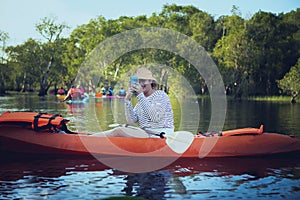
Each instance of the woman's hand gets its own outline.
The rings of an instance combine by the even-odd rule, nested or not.
[[[130,88],[131,89],[133,94],[136,94],[136,96],[143,92],[143,90],[140,84],[141,83],[137,83],[133,84]]]
[[[143,92],[143,90],[140,84],[138,83],[134,83],[136,84],[131,85],[128,90],[126,94],[126,95],[125,99],[127,100],[131,100],[131,97],[133,94],[137,96],[138,95]]]

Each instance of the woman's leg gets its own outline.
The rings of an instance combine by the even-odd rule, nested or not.
[[[106,131],[98,133],[92,134],[96,136],[111,137],[123,137],[140,138],[149,138],[148,132],[147,134],[143,129],[136,127],[130,126],[126,126],[128,127],[119,127]]]

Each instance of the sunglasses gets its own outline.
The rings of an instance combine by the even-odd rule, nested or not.
[[[150,84],[153,82],[151,80],[139,79],[139,83],[142,85],[145,85]]]

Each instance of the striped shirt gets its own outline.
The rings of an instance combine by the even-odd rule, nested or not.
[[[173,112],[169,97],[163,90],[157,90],[147,98],[142,92],[137,96],[138,102],[134,108],[131,101],[126,101],[125,106],[126,119],[128,123],[133,123],[138,122],[141,129],[157,129],[164,130],[162,129],[174,130],[174,125]]]

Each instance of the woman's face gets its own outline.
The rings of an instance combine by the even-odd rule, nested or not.
[[[140,79],[139,82],[142,88],[143,93],[147,93],[148,91],[152,90],[151,84],[152,82],[152,80],[150,80]]]

